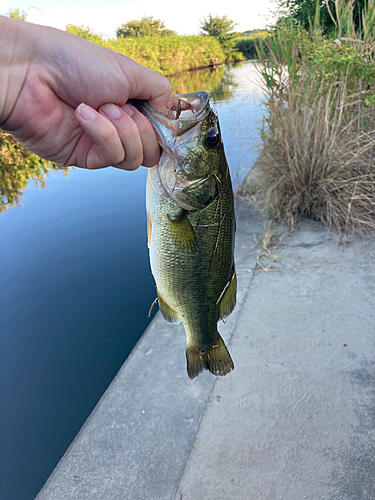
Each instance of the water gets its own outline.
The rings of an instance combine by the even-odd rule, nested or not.
[[[1,233],[0,247],[1,271],[0,279],[1,331],[1,393],[0,442],[1,498],[8,500],[29,500],[34,498],[127,357],[149,323],[148,310],[155,297],[154,282],[150,272],[146,240],[145,188],[147,169],[141,168],[133,173],[110,168],[93,172],[70,168],[68,174],[50,171],[44,190],[31,181],[21,201],[22,207],[11,207],[0,215]],[[261,96],[252,62],[235,67],[191,73],[172,80],[174,92],[179,93],[207,89],[218,112],[228,159],[235,185],[241,182],[256,158],[254,147],[259,139],[257,129],[262,120]]]

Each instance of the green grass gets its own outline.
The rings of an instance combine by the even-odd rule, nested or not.
[[[264,84],[266,112],[262,133],[263,145],[257,165],[257,198],[264,212],[277,220],[285,221],[293,225],[302,217],[306,216],[322,222],[327,228],[337,230],[343,235],[353,233],[366,234],[375,232],[375,54],[374,33],[363,23],[363,33],[357,34],[350,31],[351,37],[342,36],[339,40],[326,39],[318,28],[309,33],[292,24],[278,29],[267,40],[267,48],[259,47],[260,64],[258,68]],[[349,19],[340,19],[341,35],[345,34],[342,27],[354,25],[349,18],[353,11],[348,8],[342,10]],[[375,5],[374,0],[369,0],[369,10]],[[372,19],[367,10],[362,18]],[[344,0],[335,0],[343,7]]]
[[[243,53],[244,56],[249,59],[257,59],[258,57],[257,50],[257,46],[264,45],[265,41],[266,41],[270,34],[264,31],[260,31],[262,32],[257,32],[244,37],[240,37],[237,41],[234,47],[237,50]]]
[[[157,72],[165,76],[169,76],[192,70],[209,66],[212,58],[217,58],[218,64],[223,63],[228,59],[217,39],[212,37],[167,35],[168,36],[154,37],[122,38],[105,40],[87,27],[81,26],[68,25],[67,30],[72,33],[100,45],[127,56],[135,60],[144,66]]]

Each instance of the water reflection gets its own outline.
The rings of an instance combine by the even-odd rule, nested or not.
[[[1,497],[10,500],[28,500],[35,496],[149,323],[147,315],[155,296],[154,282],[149,269],[146,235],[145,191],[147,168],[129,172],[111,168],[94,171],[79,169],[64,169],[65,177],[53,171],[60,168],[21,149],[10,137],[3,134],[0,138],[0,183],[2,210],[1,216],[0,261],[2,266],[0,275],[1,339],[0,367],[1,397],[0,427],[3,431],[0,458],[0,468],[3,472]],[[257,156],[253,147],[259,140],[258,128],[262,120],[261,102],[262,94],[256,83],[256,73],[252,62],[239,65],[187,73],[171,80],[174,92],[181,93],[208,90],[218,114],[228,161],[235,187],[243,179]],[[23,193],[23,210],[15,208],[5,211],[7,206],[18,204]],[[36,189],[35,184],[43,187],[49,171],[46,189]]]
[[[68,167],[61,167],[53,163],[43,159],[25,149],[9,134],[5,132],[0,132],[0,213],[8,210],[8,206],[21,206],[20,201],[24,192],[27,188],[30,180],[35,182],[36,187],[40,187],[45,188],[45,178],[50,170],[57,171],[62,170],[66,177],[68,174]]]
[[[62,170],[67,178],[69,167],[61,167],[51,162],[42,159],[26,150],[15,141],[11,135],[5,132],[0,132],[0,213],[7,211],[9,206],[21,206],[20,201],[31,180],[35,182],[36,187],[45,188],[45,180],[49,171],[57,171]],[[180,94],[194,92],[201,90],[209,91],[212,105],[229,104],[237,95],[245,93],[259,93],[259,88],[255,82],[255,70],[253,63],[238,63],[230,65],[220,65],[213,68],[208,68],[184,73],[170,78],[174,94]]]
[[[208,91],[211,97],[211,101],[215,104],[218,102],[229,102],[234,96],[234,88],[238,85],[235,81],[234,74],[232,70],[232,66],[222,65],[218,66],[184,73],[170,78],[170,81],[172,85],[173,93],[178,94],[189,93],[204,90]]]

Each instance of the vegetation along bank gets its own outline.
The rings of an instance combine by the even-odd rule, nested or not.
[[[280,2],[281,14],[266,45],[258,48],[260,61],[259,70],[264,83],[266,108],[260,155],[256,165],[255,181],[241,190],[259,205],[267,216],[294,226],[299,219],[306,216],[322,222],[326,227],[340,232],[343,237],[353,232],[362,235],[375,232],[375,1],[335,0],[315,3],[316,8],[311,10],[311,0],[289,0]]]
[[[199,36],[180,36],[165,27],[163,21],[150,17],[144,17],[140,20],[133,20],[119,26],[116,32],[116,38],[106,39],[95,33],[88,27],[83,26],[67,25],[66,30],[91,42],[108,48],[128,56],[145,66],[162,74],[170,77],[174,80],[173,75],[180,75],[174,83],[174,91],[181,93],[186,92],[185,85],[189,79],[189,70],[216,65],[229,61],[242,60],[244,57],[235,44],[242,34],[234,32],[235,24],[225,16],[221,17],[210,15],[202,21],[201,32]],[[0,211],[7,210],[8,206],[19,204],[23,193],[31,179],[35,181],[37,185],[44,187],[44,181],[49,169],[60,170],[59,166],[42,159],[26,150],[14,140],[10,134],[0,131]],[[25,12],[18,9],[12,9],[5,15],[26,22],[27,17]],[[211,75],[211,79],[216,80],[223,72],[219,71]],[[205,81],[206,88],[210,88],[210,81]],[[68,175],[68,168],[63,171]]]

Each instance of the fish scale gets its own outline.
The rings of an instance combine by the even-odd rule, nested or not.
[[[189,128],[188,117],[179,127],[188,130],[177,137],[165,130],[165,126],[173,128],[173,120],[164,117],[147,105],[144,114],[149,118],[155,129],[163,152],[159,165],[149,170],[147,185],[147,206],[149,247],[151,268],[156,282],[160,309],[164,318],[171,323],[183,322],[187,338],[187,366],[189,377],[193,378],[206,368],[216,375],[224,375],[233,369],[233,362],[217,328],[217,320],[228,315],[235,306],[236,282],[234,266],[234,243],[235,221],[233,194],[230,176],[221,140],[217,143],[220,132],[217,116],[208,106],[208,94],[200,92],[200,99],[194,113],[199,114],[199,104],[206,105],[206,113],[202,113],[200,122],[193,113],[194,126]],[[197,97],[196,93],[173,97],[189,103]],[[188,135],[187,146],[183,148],[184,134]],[[178,146],[174,147],[173,141],[178,141]]]

